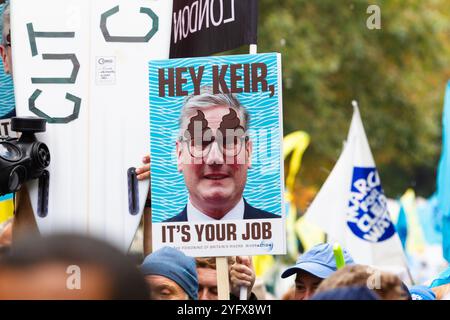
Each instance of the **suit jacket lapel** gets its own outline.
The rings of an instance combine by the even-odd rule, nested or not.
[[[182,222],[186,222],[188,221],[187,212],[187,205],[186,205],[183,210],[180,214],[179,217],[180,217],[179,221]]]
[[[250,206],[245,199],[244,197],[243,201],[244,199],[244,215],[243,219],[251,219],[251,214],[250,210],[251,212],[251,208]]]

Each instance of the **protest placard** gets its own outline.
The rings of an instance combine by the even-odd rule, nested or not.
[[[153,249],[169,246],[179,249],[191,256],[215,256],[277,254],[285,254],[285,233],[283,196],[284,184],[281,141],[282,136],[281,58],[278,53],[150,61],[149,66],[150,96],[150,124],[152,207],[152,227]]]

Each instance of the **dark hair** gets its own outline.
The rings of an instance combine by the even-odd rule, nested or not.
[[[316,294],[338,288],[356,286],[368,286],[370,278],[378,281],[379,287],[370,288],[383,300],[406,300],[407,296],[402,287],[402,282],[399,277],[394,274],[387,272],[371,268],[371,266],[354,264],[355,265],[348,265],[338,270],[329,277],[321,282],[316,291]]]
[[[196,267],[199,268],[203,268],[216,269],[216,258],[212,257],[208,257],[210,258],[195,258],[196,262]],[[231,256],[230,255],[227,259],[228,265],[229,267],[235,263],[235,258]]]
[[[20,240],[12,245],[10,252],[0,257],[0,267],[23,268],[39,265],[49,262],[61,262],[70,265],[88,265],[99,266],[104,270],[111,284],[112,291],[109,298],[122,300],[129,299],[136,299],[143,300],[149,298],[149,290],[143,276],[139,271],[130,258],[114,247],[102,241],[95,239],[79,235],[60,234],[46,237],[32,237]]]

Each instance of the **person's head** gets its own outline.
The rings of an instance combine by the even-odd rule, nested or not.
[[[36,237],[18,240],[7,254],[0,259],[0,299],[148,299],[148,289],[142,275],[128,257],[115,248],[99,240],[93,239],[78,235],[55,235],[42,238]]]
[[[430,287],[432,289],[436,296],[438,300],[440,300],[449,295],[450,291],[450,267],[449,267],[443,271],[431,282]]]
[[[431,288],[436,297],[436,300],[443,300],[445,297],[450,298],[450,284],[446,284],[438,286],[432,287]]]
[[[327,278],[337,270],[337,268],[332,245],[328,244],[320,244],[315,246],[300,256],[295,265],[289,268],[282,273],[281,277],[286,278],[296,274],[295,285],[295,300],[305,300],[310,298],[315,292],[317,288],[323,280]],[[343,249],[345,263],[348,265],[354,264],[353,259],[345,249]]]
[[[216,263],[215,258],[196,258],[196,263],[198,278],[198,300],[218,300],[217,278]],[[234,259],[232,257],[228,257],[228,265],[230,266],[234,263]]]
[[[197,271],[199,284],[198,291],[198,300],[218,300],[217,278],[217,274],[216,267],[215,258],[196,258]]]
[[[180,251],[169,247],[164,247],[145,257],[140,269],[150,287],[150,299],[155,300],[197,300],[198,296],[198,279],[196,270],[195,259],[187,256]]]
[[[0,44],[0,55],[3,61],[3,66],[6,73],[12,74],[12,59],[11,42],[10,19],[10,14],[9,3],[6,3],[4,8],[3,17],[2,37],[2,41]]]
[[[251,165],[252,145],[247,132],[249,121],[248,113],[234,95],[221,93],[215,95],[211,87],[206,86],[201,88],[199,94],[187,97],[181,111],[179,136],[176,145],[178,166],[178,170],[183,173],[190,199],[194,205],[204,213],[219,220],[233,207],[238,203],[242,196],[247,178],[247,171]]]
[[[318,292],[313,296],[312,296],[310,300],[380,300],[380,297],[376,293],[365,286],[352,286],[348,287],[335,288],[325,291]]]
[[[323,292],[338,288],[357,286],[365,286],[375,292],[382,300],[407,300],[406,293],[403,287],[402,282],[399,277],[394,274],[374,269],[371,267],[363,265],[348,265],[337,271],[332,275],[323,281],[317,289],[316,293]]]

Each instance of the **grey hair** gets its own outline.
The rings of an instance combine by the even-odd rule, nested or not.
[[[3,17],[2,21],[3,20],[1,27],[2,27],[2,44],[5,45],[6,45],[6,38],[10,31],[10,12],[9,1],[6,1],[4,5]]]
[[[224,105],[228,106],[234,110],[239,113],[241,119],[244,119],[244,123],[243,126],[245,131],[247,131],[250,119],[248,112],[238,99],[234,94],[229,94],[221,92],[215,95],[211,86],[204,86],[200,88],[200,94],[197,95],[193,94],[189,95],[185,100],[180,114],[179,123],[180,131],[182,130],[184,122],[193,111],[198,109],[205,108],[213,106],[219,106]]]

